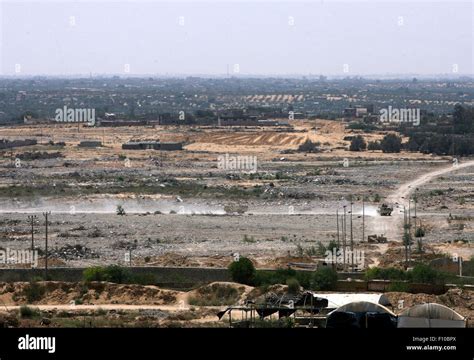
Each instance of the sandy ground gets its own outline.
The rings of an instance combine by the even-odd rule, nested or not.
[[[342,123],[328,120],[306,121],[292,121],[293,129],[275,128],[223,128],[173,127],[79,128],[65,125],[0,128],[0,138],[36,138],[44,144],[48,141],[65,141],[68,145],[63,148],[41,145],[4,152],[0,164],[0,189],[13,185],[32,189],[32,195],[10,195],[4,191],[0,197],[0,246],[14,248],[28,248],[31,236],[27,215],[33,213],[39,215],[35,235],[39,244],[43,244],[44,234],[42,212],[51,210],[50,245],[56,251],[58,265],[82,266],[123,262],[127,247],[134,246],[132,263],[138,264],[188,266],[225,266],[235,252],[249,256],[263,267],[282,266],[286,260],[303,257],[300,251],[311,252],[320,242],[324,244],[337,239],[336,212],[353,197],[353,234],[356,244],[365,250],[369,265],[377,264],[382,253],[386,251],[387,245],[358,245],[362,238],[362,195],[368,198],[365,209],[365,236],[372,234],[385,235],[389,240],[400,243],[402,233],[400,208],[396,209],[391,217],[380,217],[377,212],[378,202],[373,201],[376,194],[384,201],[405,204],[409,195],[415,188],[419,188],[418,218],[427,230],[426,243],[438,246],[441,252],[461,251],[466,258],[473,254],[469,244],[459,249],[448,243],[457,240],[474,241],[473,160],[462,160],[457,167],[446,166],[452,159],[414,153],[384,154],[375,151],[351,152],[344,149],[349,143],[344,137],[360,133],[345,129]],[[258,158],[258,177],[217,169],[217,156],[222,153],[241,154],[255,154]],[[165,141],[185,141],[185,152],[122,151],[121,143],[138,138],[159,138]],[[61,152],[65,158],[25,161],[19,168],[12,167],[12,159],[27,151]],[[306,139],[321,142],[322,152],[313,154],[293,152]],[[78,245],[88,248],[86,255],[76,258],[61,258],[61,248]],[[96,149],[78,148],[75,144],[86,139],[103,141],[105,147]],[[225,215],[225,206],[237,204],[248,208],[243,216]],[[258,196],[228,195],[236,190],[251,191],[256,185],[262,189]],[[183,194],[180,186],[172,187],[166,179],[173,179],[190,187]],[[380,139],[384,132],[363,134],[366,140]],[[127,216],[115,216],[117,205],[123,205]],[[34,189],[47,189],[39,196]],[[307,261],[315,260],[313,255],[305,256]],[[203,187],[193,193],[193,185]],[[347,168],[342,164],[345,158],[349,160]],[[451,213],[456,219],[448,220]]]

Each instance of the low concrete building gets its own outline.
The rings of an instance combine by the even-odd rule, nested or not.
[[[146,149],[159,150],[160,148],[160,143],[157,141],[132,141],[121,145],[123,150],[129,150],[148,150]]]
[[[182,150],[183,148],[183,144],[180,142],[161,142],[160,145],[159,149],[165,151],[173,151]]]
[[[89,141],[81,141],[78,145],[79,147],[83,147],[92,148],[100,147],[102,146],[102,142],[100,141],[91,141],[87,140]]]

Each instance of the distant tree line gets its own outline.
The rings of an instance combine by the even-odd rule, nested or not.
[[[409,141],[405,145],[406,150],[411,151],[418,151],[424,153],[432,153],[438,155],[454,155],[465,156],[474,154],[474,108],[464,107],[460,105],[456,105],[451,118],[442,118],[435,122],[430,122],[422,121],[420,126],[416,127],[403,127],[400,132],[409,137]]]
[[[399,130],[401,134],[406,135],[409,139],[406,143],[402,143],[402,138],[394,133],[387,134],[381,141],[370,141],[367,145],[362,135],[353,136],[349,149],[350,151],[379,150],[385,153],[397,153],[402,150],[440,155],[452,155],[465,156],[474,154],[474,108],[464,107],[456,104],[452,117],[445,116],[438,118],[431,116],[425,117],[421,122],[420,126],[401,126]]]

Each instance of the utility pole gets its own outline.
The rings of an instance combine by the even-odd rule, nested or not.
[[[343,268],[345,272],[346,270],[346,207],[348,206],[344,205],[343,207],[344,211],[343,224]]]
[[[365,240],[365,198],[363,195],[362,200],[362,242],[366,241]]]
[[[29,215],[28,218],[31,224],[31,250],[34,251],[34,224],[37,219],[37,216],[35,215]]]
[[[407,224],[408,226],[407,215],[406,207],[405,205],[403,206],[404,210],[404,230],[403,241],[405,248],[405,270],[409,269],[408,268],[408,243]]]
[[[338,208],[336,211],[337,233],[337,246],[335,254],[333,252],[333,255],[335,255],[335,259],[336,263],[335,265],[335,269],[337,272],[337,254],[339,250],[340,246],[339,226],[339,221]]]
[[[52,214],[51,213],[50,211],[48,212],[44,212],[43,215],[45,218],[45,279],[43,280],[47,281],[48,277],[48,215]]]
[[[351,206],[350,215],[350,239],[351,257],[351,271],[354,272],[354,255],[353,236],[353,220],[352,222],[353,216],[353,203],[351,198],[350,208]]]
[[[415,220],[414,225],[415,223],[414,229],[415,237],[416,239],[417,225],[417,192],[418,188],[415,189],[414,202],[414,218]]]
[[[422,222],[420,218],[420,246],[421,260],[423,260],[423,233]]]

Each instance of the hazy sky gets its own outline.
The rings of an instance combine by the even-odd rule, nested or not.
[[[457,70],[459,74],[473,74],[474,14],[472,2],[426,2],[414,4],[405,1],[396,3],[313,1],[305,2],[259,1],[222,2],[176,2],[150,1],[132,2],[84,1],[75,3],[46,1],[26,2],[0,0],[0,75],[17,75],[134,74],[201,74],[216,75],[229,73],[233,75],[310,74],[341,75],[396,74],[450,74]]]

